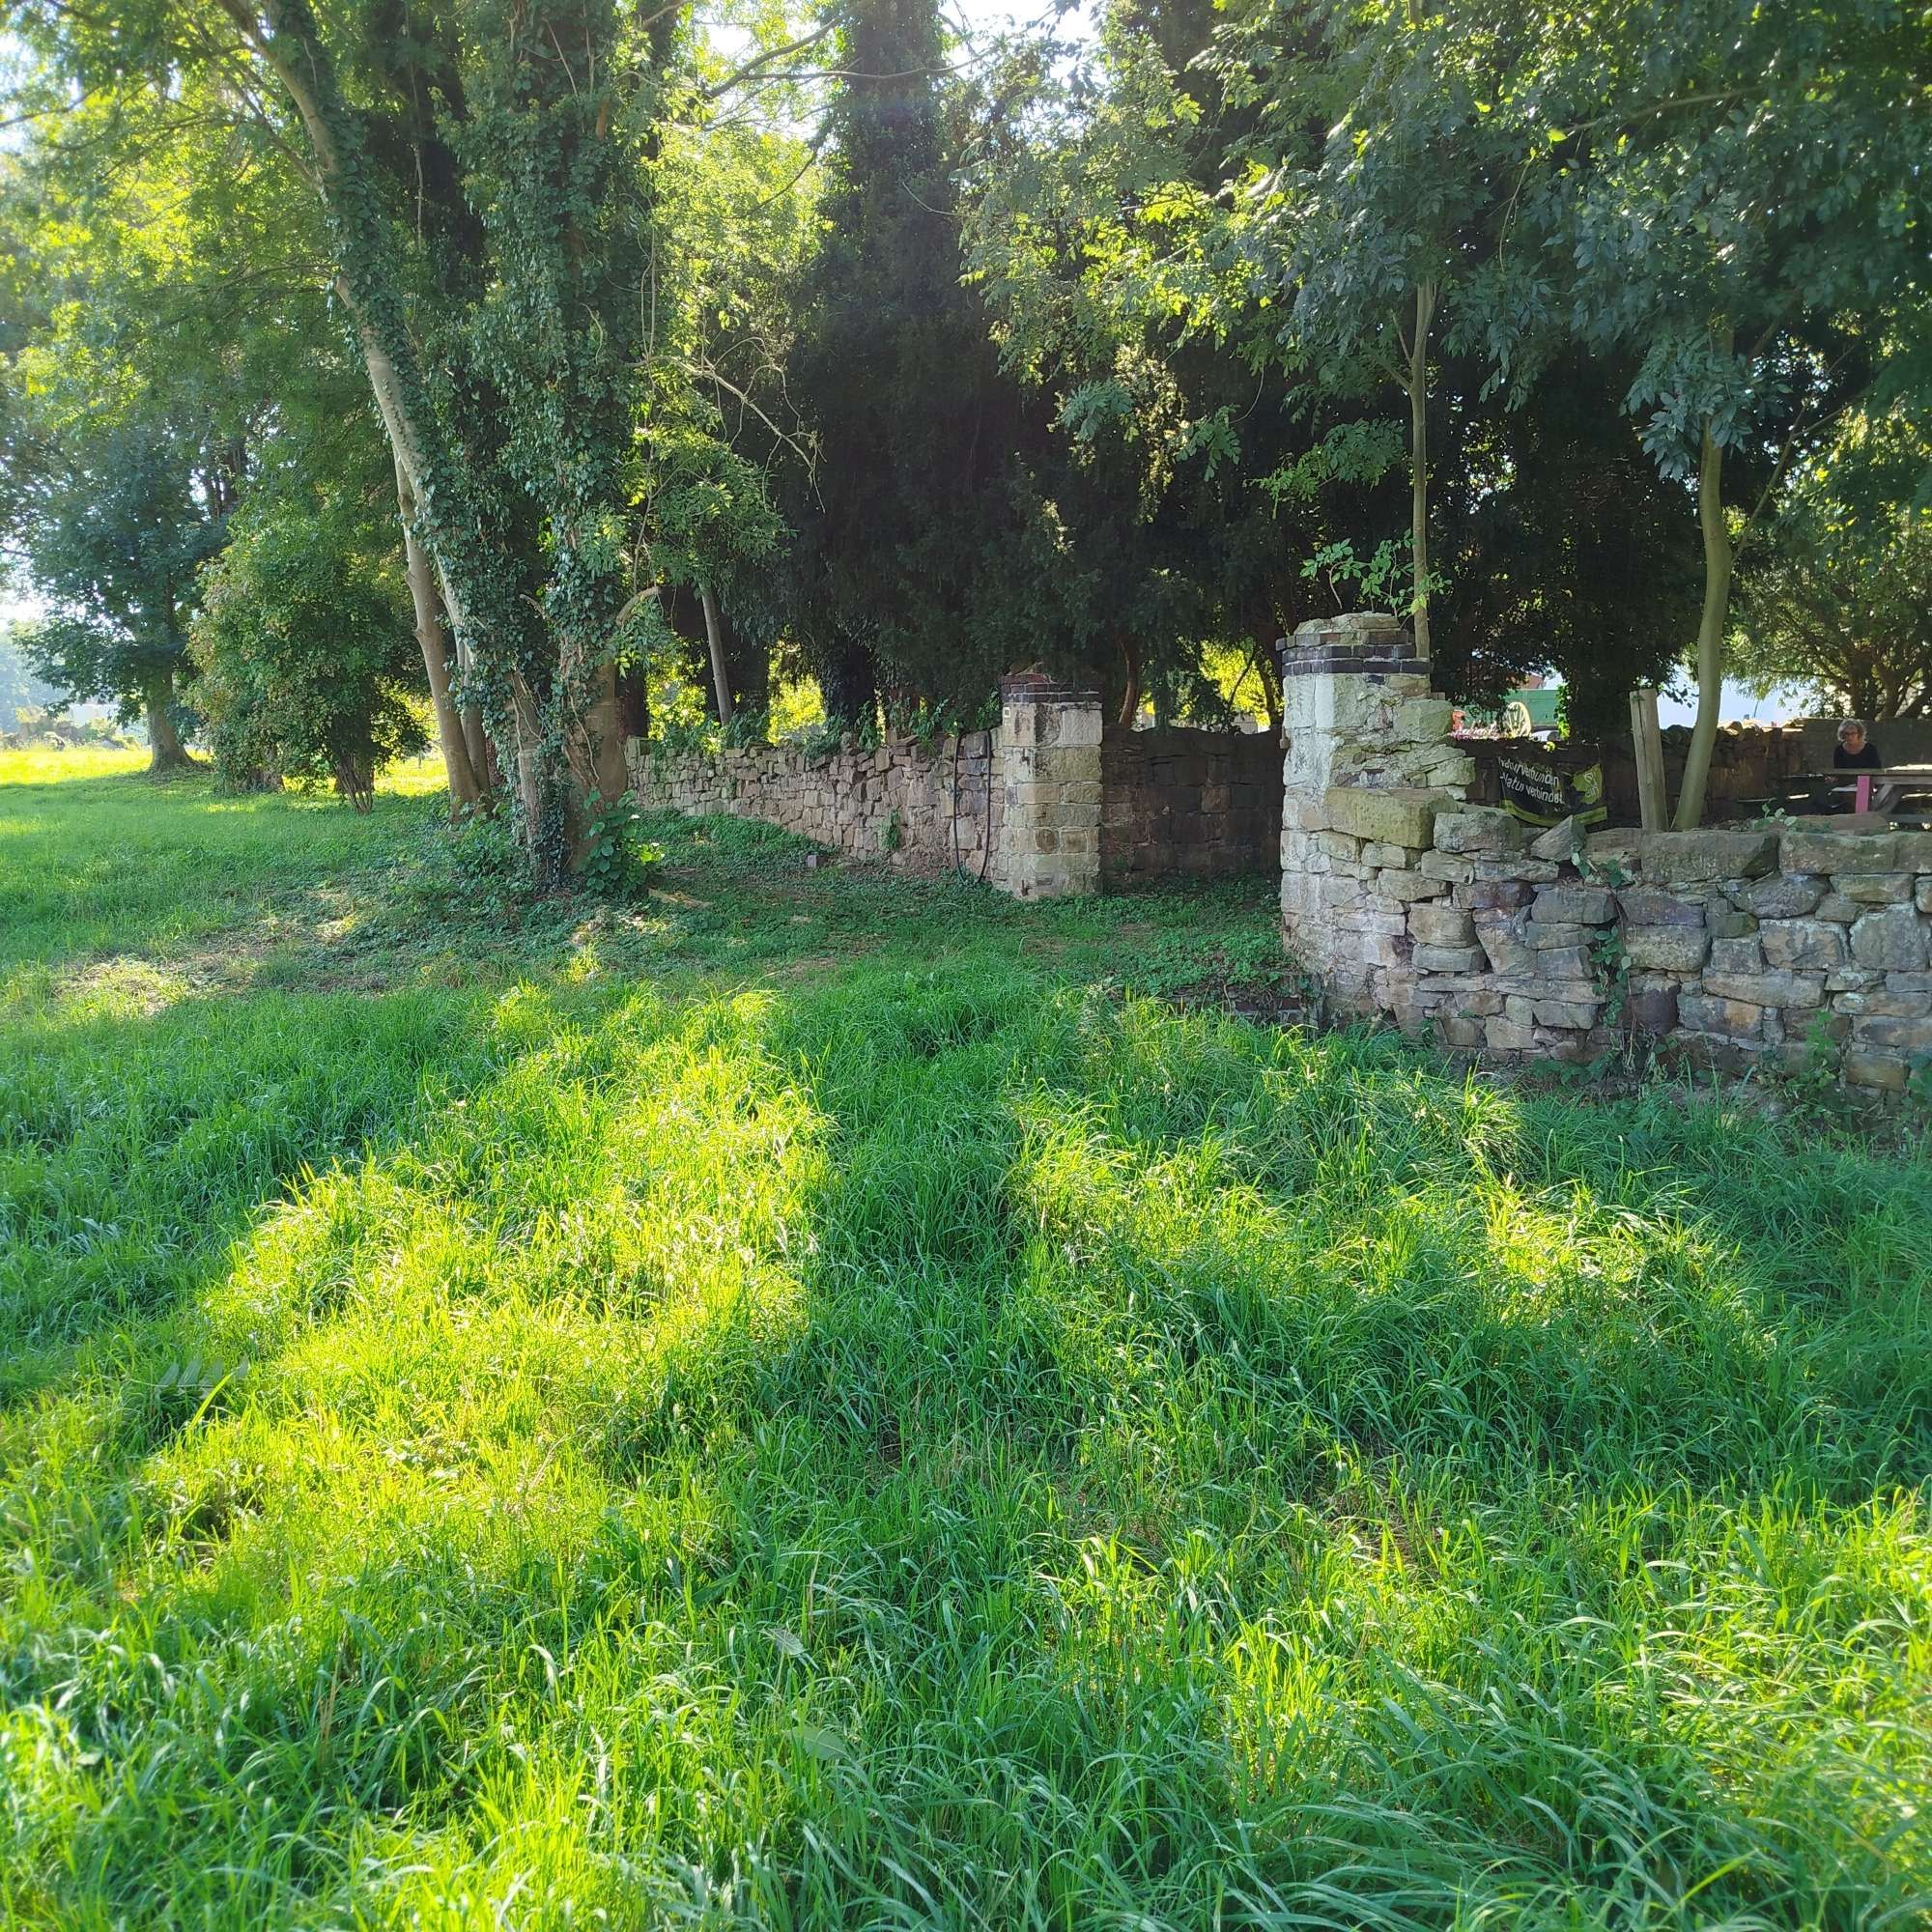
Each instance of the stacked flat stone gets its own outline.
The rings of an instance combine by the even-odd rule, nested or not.
[[[1097,692],[1062,684],[1044,672],[1027,671],[1003,679],[997,781],[1001,795],[1001,816],[994,867],[1000,888],[1022,899],[1095,893],[1099,890],[1102,715]]]
[[[1396,620],[1368,612],[1302,625],[1283,647],[1284,796],[1281,845],[1283,921],[1289,947],[1343,1010],[1392,1012],[1404,1009],[1412,970],[1408,904],[1440,895],[1418,867],[1432,845],[1435,811],[1463,800],[1474,764],[1448,740],[1452,707],[1432,692],[1426,668],[1415,660],[1406,632]]]
[[[987,864],[989,836],[996,842],[1001,799],[994,779],[995,739],[983,731],[925,746],[912,740],[895,740],[876,750],[861,750],[849,737],[838,751],[813,759],[793,746],[754,746],[709,753],[653,754],[645,742],[634,740],[627,749],[634,792],[646,810],[753,818],[798,834],[850,857],[880,860],[904,869],[931,871],[952,865],[956,778],[958,860],[976,873]]]
[[[1400,638],[1344,629],[1338,639],[1312,638],[1307,626],[1283,655],[1287,725],[1282,898],[1286,941],[1344,1010],[1378,1015],[1504,1060],[1592,1061],[1638,1035],[1700,1063],[1728,1068],[1810,1064],[1823,1053],[1852,1086],[1898,1091],[1932,1053],[1932,834],[1836,830],[1829,820],[1679,833],[1582,833],[1572,822],[1536,834],[1500,810],[1468,806],[1444,744],[1449,706],[1429,696],[1423,671],[1404,663]]]

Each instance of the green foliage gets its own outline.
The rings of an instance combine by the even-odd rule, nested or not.
[[[1830,449],[1799,470],[1742,582],[1733,657],[1740,674],[1763,684],[1789,682],[1812,688],[1833,710],[1871,721],[1917,717],[1932,712],[1932,507],[1914,507],[1910,482],[1932,444],[1901,411],[1875,419],[1860,413],[1849,419]]]
[[[1262,890],[1022,907],[964,886],[802,867],[802,842],[747,823],[665,823],[666,891],[645,906],[574,906],[527,923],[398,900],[433,810],[384,790],[368,822],[291,796],[216,801],[198,778],[159,795],[122,777],[0,785],[0,1916],[58,1925],[531,1921],[1200,1925],[1256,1916],[1363,1926],[1911,1923],[1932,1890],[1918,1805],[1932,1759],[1919,1664],[1928,1588],[1927,1305],[1932,1183],[1922,1150],[1669,1086],[1586,1102],[1490,1088],[1396,1039],[1265,1029],[1121,991],[1154,957],[1198,980],[1211,943],[1258,966],[1276,923]],[[246,1361],[216,1401],[153,1399],[171,1368]]]
[[[396,566],[391,519],[377,526],[341,499],[318,504],[266,497],[246,504],[232,525],[227,550],[206,576],[193,642],[198,696],[209,722],[218,773],[229,784],[247,789],[265,774],[295,781],[327,781],[360,810],[370,809],[376,778],[389,762],[422,750],[427,741],[412,696],[422,668]]]

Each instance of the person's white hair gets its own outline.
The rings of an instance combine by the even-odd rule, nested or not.
[[[1840,743],[1844,743],[1854,736],[1863,737],[1867,735],[1866,726],[1862,720],[1849,719],[1841,723],[1837,728],[1837,738]]]

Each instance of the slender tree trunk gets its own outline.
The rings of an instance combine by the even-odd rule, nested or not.
[[[711,587],[700,584],[699,591],[711,665],[717,712],[721,727],[730,725],[733,714],[733,702],[717,605]]]
[[[1430,331],[1436,299],[1436,284],[1427,279],[1416,287],[1414,325],[1408,362],[1408,390],[1411,413],[1411,537],[1414,588],[1411,611],[1416,655],[1426,662],[1431,655],[1428,587],[1428,357]]]
[[[502,773],[487,731],[481,708],[468,703],[460,709],[461,725],[472,774],[480,786],[486,806],[503,787]],[[454,640],[458,668],[467,680],[472,669],[472,659],[464,639],[459,634]]]
[[[1702,822],[1710,767],[1721,709],[1725,636],[1733,564],[1733,552],[1721,498],[1722,452],[1707,421],[1702,432],[1697,498],[1705,559],[1704,594],[1696,643],[1697,712],[1673,822],[1677,830],[1694,829]]]
[[[175,674],[171,666],[156,673],[147,681],[143,693],[144,706],[151,750],[150,772],[159,774],[189,768],[193,762],[181,741],[173,721],[172,713],[175,692]]]
[[[1131,729],[1137,721],[1141,701],[1140,683],[1141,668],[1138,648],[1133,639],[1123,634],[1119,640],[1119,647],[1125,666],[1125,682],[1117,722],[1123,726]]]
[[[444,762],[452,817],[480,803],[481,787],[472,765],[462,720],[450,695],[447,643],[432,566],[414,533],[415,498],[407,473],[398,456],[395,465],[399,508],[404,533],[406,571],[413,606],[416,637],[423,658],[437,722],[439,745]]]

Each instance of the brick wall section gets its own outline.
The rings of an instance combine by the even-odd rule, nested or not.
[[[1277,864],[1282,818],[1279,739],[1270,731],[1251,734],[1181,728],[1138,730],[1109,724],[1101,740],[1100,876],[1108,888],[1161,877],[1267,872]]]
[[[998,843],[1002,801],[995,778],[995,734],[981,732],[942,739],[929,749],[907,739],[869,752],[852,746],[813,761],[794,747],[755,747],[708,754],[656,755],[639,740],[630,747],[634,789],[644,809],[730,815],[767,821],[851,856],[882,860],[903,868],[931,871],[953,865],[955,773],[958,862],[977,876]]]

